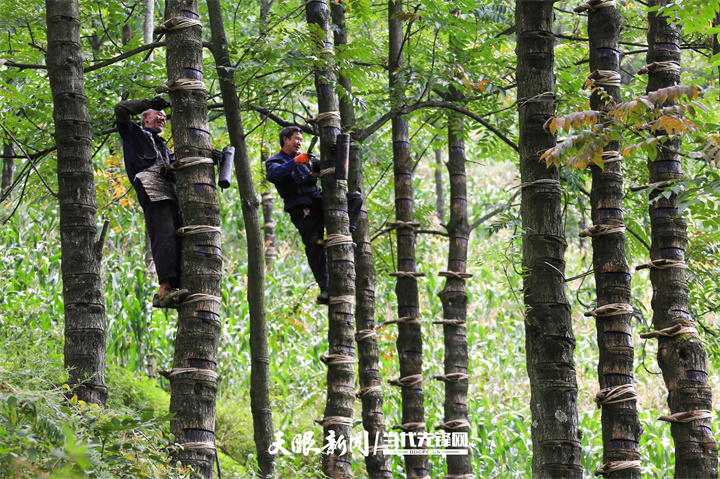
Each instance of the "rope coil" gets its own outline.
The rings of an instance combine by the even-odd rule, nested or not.
[[[452,373],[445,375],[438,375],[432,376],[433,379],[445,382],[449,382],[456,383],[463,380],[467,380],[471,377],[467,374],[463,373]]]
[[[412,375],[399,378],[395,380],[388,380],[388,384],[395,386],[408,387],[412,387],[417,385],[422,384],[423,378],[422,374],[418,374],[416,375]]]
[[[180,444],[183,450],[191,451],[190,450],[201,452],[209,455],[215,455],[217,449],[215,444],[211,442],[190,442],[188,443]]]
[[[446,475],[442,478],[444,479],[474,479],[477,477],[473,474],[464,474],[460,475]]]
[[[611,70],[595,70],[586,77],[586,83],[591,81],[597,86],[604,86],[619,87],[621,84],[621,77],[619,73],[615,71]]]
[[[178,170],[202,164],[214,164],[214,162],[211,158],[203,157],[185,157],[187,158],[177,159],[170,165],[170,170]]]
[[[187,90],[188,91],[194,90],[195,91],[206,91],[206,87],[204,81],[184,78],[179,78],[171,82],[167,82],[160,85],[155,88],[156,93],[163,93],[173,91]]]
[[[590,227],[584,230],[579,233],[579,237],[589,237],[593,238],[606,235],[617,233],[624,233],[626,229],[624,224],[610,225],[598,224]]]
[[[398,429],[406,432],[411,431],[424,430],[427,425],[423,422],[413,422],[409,423],[400,424],[392,426],[392,429]]]
[[[523,189],[529,187],[540,186],[545,185],[550,186],[548,185],[556,186],[559,188],[561,184],[559,180],[549,179],[541,179],[531,182],[522,183],[511,189],[516,189],[518,188]]]
[[[355,305],[355,297],[351,295],[345,295],[341,296],[333,297],[329,298],[329,304],[337,304],[348,303],[352,305]]]
[[[194,303],[202,301],[212,301],[222,305],[222,298],[218,296],[202,293],[195,293],[187,296],[184,301],[179,304],[187,304]]]
[[[352,236],[340,234],[329,234],[326,239],[325,246],[328,247],[344,245],[353,245],[353,240]]]
[[[165,377],[170,378],[181,374],[192,373],[207,376],[213,379],[217,379],[218,373],[215,371],[207,369],[193,368],[173,368],[169,371],[162,371],[159,373]]]
[[[393,324],[413,324],[422,325],[420,317],[407,316],[396,319],[389,320],[383,323],[382,326]]]
[[[371,329],[366,330],[361,330],[356,333],[355,338],[356,338],[356,342],[360,342],[369,339],[378,337],[377,336],[377,332],[373,329]]]
[[[350,364],[355,364],[355,357],[341,354],[331,354],[327,356],[321,356],[320,361],[329,366],[331,365]]]
[[[323,121],[335,119],[337,120],[341,120],[341,114],[337,111],[329,111],[327,112],[319,113],[316,118],[312,119],[308,119],[309,123],[315,122],[319,123]]]
[[[363,388],[356,392],[355,394],[358,399],[361,399],[368,394],[375,392],[382,392],[382,390],[381,386],[377,385],[373,386],[371,386]]]
[[[436,425],[435,428],[437,430],[456,430],[464,428],[470,428],[470,422],[466,419],[456,419],[452,420]]]
[[[316,419],[315,422],[322,427],[332,426],[333,425],[337,425],[352,426],[353,422],[352,418],[337,416],[329,416],[322,419]]]
[[[658,419],[665,422],[684,423],[692,422],[692,421],[712,418],[712,412],[709,410],[692,410],[690,411],[680,412],[670,415],[664,416],[660,416]]]
[[[632,469],[641,470],[641,460],[635,460],[633,461],[614,461],[608,462],[604,464],[597,469],[594,474],[595,476],[602,475],[610,474],[617,471],[628,469]]]
[[[601,152],[601,156],[604,164],[613,163],[624,160],[619,151],[611,150]]]
[[[600,390],[593,399],[596,404],[600,407],[607,404],[612,404],[630,401],[637,399],[637,392],[633,384],[627,384]]]
[[[398,220],[398,221],[386,223],[388,224],[386,225],[392,228],[399,228],[403,227],[408,228],[413,228],[421,226],[421,223],[417,222],[407,221],[402,221]]]
[[[666,337],[671,338],[679,335],[688,333],[698,337],[698,332],[695,327],[687,326],[678,323],[670,327],[641,334],[640,336],[642,339],[646,339],[662,337]]]
[[[595,11],[601,8],[613,7],[617,4],[615,0],[589,0],[576,7],[574,10],[575,13],[581,13],[588,10]]]
[[[473,277],[473,274],[469,273],[460,273],[452,271],[441,271],[437,274],[440,275],[438,276],[458,279],[464,281]]]
[[[185,28],[189,28],[195,26],[202,26],[202,22],[197,19],[193,19],[185,17],[173,17],[158,25],[153,31],[155,35],[168,31],[181,29]]]
[[[686,268],[686,264],[684,260],[662,259],[657,259],[641,265],[635,267],[636,271],[648,268],[652,268],[660,270],[663,270],[671,268]]]
[[[597,318],[615,316],[625,314],[630,314],[634,312],[633,305],[626,303],[613,303],[598,307],[595,309],[584,313],[585,316],[588,317],[592,316]]]
[[[221,227],[205,225],[191,225],[182,227],[177,230],[177,234],[180,236],[186,236],[194,234],[211,233],[221,233]]]
[[[664,72],[668,72],[679,73],[681,68],[679,63],[675,61],[662,61],[660,62],[654,62],[649,64],[642,67],[638,70],[637,74],[648,74]]]
[[[401,278],[410,278],[416,280],[417,280],[418,277],[422,277],[426,276],[426,273],[418,272],[395,271],[388,274],[391,276]]]
[[[335,167],[331,167],[331,168],[324,169],[319,172],[318,175],[321,178],[335,173]]]
[[[466,327],[466,320],[458,319],[443,319],[439,320],[435,320],[431,322],[434,324],[444,324],[451,325],[459,327]]]

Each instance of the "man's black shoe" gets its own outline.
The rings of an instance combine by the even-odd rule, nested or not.
[[[325,305],[329,303],[329,295],[327,291],[323,291],[317,296],[316,300],[317,304],[323,304]]]

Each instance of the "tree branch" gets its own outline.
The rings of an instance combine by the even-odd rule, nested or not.
[[[502,205],[494,210],[479,218],[474,222],[470,226],[470,231],[472,231],[482,224],[486,221],[499,214],[509,209],[512,204],[514,200],[520,193],[522,189],[517,189],[517,190],[504,206]]]
[[[166,46],[166,42],[157,42],[144,45],[137,48],[121,54],[115,57],[108,59],[99,61],[99,62],[91,66],[84,68],[84,73],[90,72],[118,62],[122,60],[130,57],[138,53],[148,50],[153,50],[159,47]]]

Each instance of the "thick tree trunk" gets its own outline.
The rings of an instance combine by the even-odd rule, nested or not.
[[[8,140],[9,141],[4,142],[3,149],[3,156],[4,154],[3,162],[2,177],[0,185],[0,194],[10,187],[14,179],[15,169],[14,147],[12,142]]]
[[[251,406],[253,417],[254,434],[261,477],[271,477],[274,471],[274,455],[268,453],[274,437],[269,389],[269,357],[264,289],[265,273],[263,257],[263,244],[259,220],[259,210],[260,204],[254,190],[250,161],[244,136],[239,100],[235,88],[234,73],[231,66],[219,0],[207,0],[212,38],[212,50],[215,60],[220,83],[226,120],[231,143],[236,148],[235,161],[235,169],[239,190],[248,246],[248,297],[250,316],[251,379]]]
[[[316,1],[306,3],[307,22],[318,33],[315,42],[319,61],[315,70],[315,85],[318,97],[321,164],[323,171],[330,174],[322,174],[322,187],[325,225],[328,237],[327,248],[329,279],[329,324],[328,333],[329,355],[322,360],[328,365],[327,382],[327,402],[323,420],[318,421],[324,428],[324,445],[328,444],[327,437],[333,434],[336,439],[342,436],[347,440],[351,437],[353,408],[355,398],[354,387],[355,337],[353,323],[353,307],[355,300],[355,265],[353,259],[352,239],[349,234],[349,221],[347,205],[347,182],[336,178],[330,169],[335,166],[335,146],[341,152],[337,138],[340,131],[340,118],[338,98],[334,91],[336,80],[334,70],[332,37],[330,31],[330,11],[326,1]],[[337,450],[323,457],[322,465],[324,474],[333,479],[349,478],[353,476],[351,468],[352,457],[350,448],[343,455]]]
[[[426,432],[424,408],[422,365],[422,339],[419,306],[419,300],[415,256],[414,193],[412,183],[413,160],[410,153],[407,116],[392,119],[393,152],[398,262],[398,271],[392,274],[397,276],[396,292],[398,303],[398,336],[396,341],[400,368],[400,378],[390,383],[401,387],[402,409],[402,424],[394,427],[415,434]],[[404,102],[404,81],[397,75],[403,65],[403,21],[399,18],[403,11],[402,0],[388,1],[389,41],[389,82],[390,94],[394,107]],[[413,454],[404,456],[407,479],[429,478],[429,462],[427,454]],[[407,437],[403,449],[416,449],[417,442]]]
[[[658,338],[658,362],[662,370],[668,392],[668,403],[670,410],[671,432],[675,442],[675,478],[714,478],[718,477],[717,456],[717,445],[711,430],[712,394],[708,381],[708,364],[706,352],[689,313],[689,291],[685,275],[685,249],[687,240],[686,219],[678,215],[675,193],[665,198],[663,188],[656,188],[650,195],[649,211],[651,223],[650,277],[653,285],[653,327],[658,332],[672,327],[683,328]],[[647,64],[658,62],[677,62],[677,67],[658,71],[650,68],[647,87],[648,92],[680,84],[680,59],[681,25],[671,24],[667,18],[650,12],[649,19]],[[681,139],[662,142],[654,159],[648,161],[650,183],[678,180],[683,177],[680,154]],[[652,0],[649,6],[666,5],[668,0]],[[677,415],[689,411],[683,422],[677,421]],[[672,266],[661,270],[660,263]]]
[[[180,88],[171,90],[170,96],[173,107],[172,134],[175,143],[176,163],[180,162],[180,169],[176,166],[179,207],[183,214],[182,285],[189,290],[190,296],[178,309],[178,328],[173,365],[170,375],[171,391],[170,412],[175,415],[170,428],[178,443],[184,444],[184,449],[173,453],[173,461],[179,460],[185,465],[192,465],[195,478],[213,478],[216,452],[214,432],[215,424],[215,400],[217,385],[217,351],[221,328],[220,315],[222,263],[219,205],[213,165],[211,159],[211,147],[206,107],[206,92],[203,80],[203,64],[202,35],[197,0],[169,0],[166,4],[166,21],[172,19],[181,20],[187,27],[167,31],[167,64],[168,86]],[[188,158],[199,158],[199,164],[183,167]]]
[[[435,179],[436,201],[436,207],[439,219],[441,223],[445,223],[444,193],[442,174],[441,165],[442,167],[442,151],[439,149],[435,151]]]
[[[522,185],[521,217],[523,233],[523,260],[527,363],[531,389],[531,402],[533,455],[532,464],[533,478],[582,478],[580,434],[578,429],[576,376],[573,358],[575,340],[572,330],[570,306],[565,295],[564,256],[566,245],[561,210],[561,195],[558,169],[539,162],[540,153],[555,145],[555,137],[543,128],[543,124],[555,114],[553,31],[553,0],[517,0],[515,14],[517,30],[517,74],[519,110],[519,148]]]
[[[153,42],[154,18],[154,7],[155,5],[154,0],[143,0],[143,4],[145,7],[143,22],[143,40],[145,44],[149,44]],[[151,50],[149,59],[153,58],[152,57],[152,52]]]
[[[363,206],[352,240],[358,245],[355,249],[356,274],[356,335],[358,355],[359,396],[362,402],[363,427],[370,439],[370,444],[384,444],[385,424],[383,409],[383,397],[381,385],[379,351],[375,329],[375,297],[376,277],[366,204],[363,199]],[[352,142],[350,148],[348,190],[361,192],[364,200],[365,189],[361,153],[358,143]],[[389,459],[379,447],[376,451],[372,447],[365,459],[367,474],[370,479],[393,478]],[[355,126],[355,111],[350,97],[351,87],[349,76],[340,72],[339,82],[347,94],[340,96],[339,105],[341,114],[342,130],[351,132]],[[337,27],[334,31],[334,40],[337,47],[348,44],[344,2],[331,2],[332,22]]]
[[[54,109],[55,137],[57,148],[61,246],[62,250],[62,270],[65,323],[65,367],[70,369],[68,382],[72,388],[71,394],[77,394],[78,399],[92,403],[104,404],[108,395],[104,377],[106,344],[105,308],[100,274],[102,245],[97,239],[95,188],[92,160],[92,131],[84,88],[82,54],[79,35],[80,29],[79,8],[77,0],[56,0],[47,2],[46,10],[48,46],[46,59]]]
[[[639,442],[642,431],[637,414],[633,372],[634,351],[632,335],[631,276],[625,252],[625,239],[623,209],[623,178],[619,153],[620,141],[613,141],[605,147],[605,163],[603,168],[592,165],[591,217],[594,227],[587,231],[593,239],[593,262],[598,308],[591,313],[596,319],[597,338],[599,351],[598,376],[600,388],[595,400],[602,405],[603,465],[598,471],[612,474],[612,478],[639,478],[641,474]],[[591,109],[609,112],[620,99],[619,71],[621,55],[618,46],[622,24],[619,12],[614,6],[587,12],[590,56],[590,71],[616,72],[616,77],[610,82],[597,79],[595,85],[602,88],[611,96],[604,100],[597,92],[591,95]],[[632,467],[616,470],[618,463]]]

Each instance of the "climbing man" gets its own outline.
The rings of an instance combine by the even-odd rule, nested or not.
[[[303,139],[302,130],[296,126],[290,126],[282,129],[279,136],[281,151],[266,160],[266,175],[268,180],[276,185],[278,192],[284,201],[284,210],[290,214],[291,220],[299,232],[303,241],[307,258],[315,279],[320,289],[320,293],[317,297],[317,304],[327,304],[329,300],[328,287],[329,280],[326,251],[323,239],[324,235],[324,215],[321,190],[317,184],[319,169],[319,161],[309,153],[300,153]],[[362,205],[362,195],[358,192],[352,192],[347,194],[350,231],[354,231]]]
[[[166,124],[166,116],[164,112],[170,105],[164,98],[158,96],[152,99],[128,100],[119,102],[115,107],[116,124],[123,142],[123,154],[127,175],[137,194],[138,201],[144,212],[146,229],[150,239],[152,255],[154,260],[159,282],[159,287],[153,299],[153,306],[157,308],[174,308],[188,295],[187,289],[179,289],[181,241],[176,233],[181,224],[176,190],[175,175],[170,166],[174,161],[174,154],[167,146],[160,134],[164,131]],[[131,120],[131,116],[141,114],[141,126]]]

